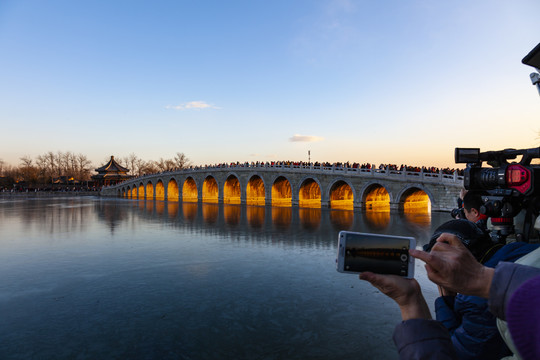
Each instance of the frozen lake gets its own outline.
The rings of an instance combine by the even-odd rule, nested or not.
[[[372,232],[416,237],[419,245],[425,243],[433,229],[450,218],[448,213],[419,214],[367,213],[348,211],[187,203],[82,197],[78,198],[0,199],[0,359],[395,359],[397,355],[391,338],[394,326],[400,319],[398,306],[356,276],[337,273],[335,267],[337,233],[341,230]],[[430,304],[436,295],[436,288],[426,277],[423,264],[416,264],[416,275]]]

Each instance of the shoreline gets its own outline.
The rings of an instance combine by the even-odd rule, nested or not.
[[[33,191],[31,192],[0,192],[0,198],[4,199],[9,198],[32,198],[39,197],[37,198],[48,197],[92,197],[90,196],[100,197],[100,191],[39,191],[35,192]]]

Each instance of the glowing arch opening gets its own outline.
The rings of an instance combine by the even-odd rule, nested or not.
[[[234,175],[230,175],[225,182],[223,192],[223,202],[230,204],[240,204],[241,202],[240,184],[238,179]]]
[[[334,183],[330,191],[330,207],[333,209],[354,210],[354,195],[351,187],[344,181],[341,180]]]
[[[428,195],[423,190],[416,188],[412,188],[403,193],[403,208],[404,212],[423,213],[431,213],[431,202]]]
[[[366,211],[386,212],[390,212],[390,197],[388,192],[382,185],[374,184],[367,189],[364,202]]]
[[[198,192],[196,183],[193,178],[189,177],[184,181],[184,183],[182,189],[182,198],[184,202],[197,202],[198,200]]]
[[[288,180],[285,177],[281,176],[274,181],[274,183],[272,186],[272,206],[292,206],[292,193],[291,186]]]
[[[254,174],[248,182],[246,189],[246,204],[251,205],[265,205],[265,187],[262,179],[258,176]]]
[[[144,191],[144,185],[142,184],[140,184],[138,188],[138,199],[144,199],[145,196]]]
[[[155,190],[155,199],[158,200],[164,200],[165,196],[165,191],[163,183],[161,180],[159,180],[156,185]]]
[[[212,203],[217,203],[218,201],[218,193],[219,195],[218,186],[216,181],[212,176],[208,176],[204,181],[203,186],[203,202]]]
[[[148,199],[149,200],[154,198],[154,191],[153,184],[150,182],[149,181],[146,185],[146,199]]]
[[[300,188],[299,195],[299,206],[306,208],[321,208],[321,193],[320,188],[318,184],[315,180],[311,179],[306,179],[302,184]]]
[[[177,182],[173,179],[172,179],[168,182],[167,189],[167,200],[170,201],[178,201],[179,197],[179,191]]]

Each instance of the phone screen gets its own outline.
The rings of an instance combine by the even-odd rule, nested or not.
[[[345,233],[340,236],[346,236],[345,243],[343,270],[347,272],[359,272],[368,271],[381,274],[391,274],[408,277],[409,261],[409,249],[410,239],[401,237],[378,236],[375,234]]]

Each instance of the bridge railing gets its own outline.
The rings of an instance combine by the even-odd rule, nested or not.
[[[389,167],[383,168],[371,168],[351,167],[335,165],[319,165],[275,163],[260,163],[256,164],[244,163],[239,164],[226,164],[198,166],[190,168],[178,170],[166,171],[158,173],[147,174],[129,179],[126,181],[140,180],[161,175],[189,174],[193,173],[206,172],[213,170],[217,171],[224,170],[249,168],[252,169],[280,169],[289,171],[315,173],[330,173],[351,175],[372,176],[384,176],[396,178],[400,177],[409,180],[435,182],[452,182],[454,183],[463,181],[463,176],[458,174],[456,170],[453,174],[446,173],[441,170],[438,172],[425,172],[421,169],[420,171],[409,171],[390,169]],[[103,187],[108,188],[117,186],[118,184]]]

